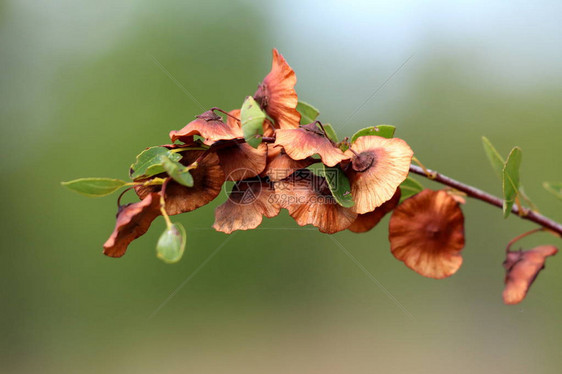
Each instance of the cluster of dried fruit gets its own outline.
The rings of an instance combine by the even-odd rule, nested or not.
[[[253,96],[247,97],[241,108],[227,112],[214,108],[199,115],[182,129],[170,132],[171,144],[148,148],[140,154],[131,168],[131,183],[114,180],[90,179],[87,189],[84,180],[74,186],[86,193],[99,189],[100,195],[128,184],[142,201],[119,206],[115,230],[104,245],[104,254],[113,257],[122,257],[131,242],[145,233],[155,218],[163,214],[168,228],[158,242],[158,255],[166,261],[174,262],[181,258],[185,244],[185,233],[181,225],[171,223],[169,216],[192,211],[209,203],[217,197],[227,180],[234,184],[226,202],[216,208],[214,229],[228,234],[236,230],[248,230],[258,227],[264,217],[275,217],[284,208],[299,226],[312,225],[324,233],[332,234],[344,230],[360,233],[370,231],[387,213],[392,212],[389,227],[389,241],[393,255],[419,274],[433,278],[445,278],[455,273],[462,264],[461,250],[464,246],[464,219],[460,206],[464,201],[464,197],[449,189],[436,191],[418,188],[408,177],[413,151],[404,140],[393,137],[394,130],[391,126],[373,127],[361,130],[352,137],[339,140],[331,126],[316,121],[317,110],[305,103],[299,101],[295,89],[296,75],[281,55],[274,49],[272,68]],[[544,264],[545,258],[556,253],[556,247],[544,246],[525,252],[509,252],[505,265],[507,272],[504,299],[506,303],[517,303],[523,299],[527,290]]]

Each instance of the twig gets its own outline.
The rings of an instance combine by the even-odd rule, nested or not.
[[[432,178],[428,176],[424,170],[420,167],[415,165],[410,165],[410,172],[417,174],[439,183],[446,185],[463,192],[469,197],[480,200],[494,206],[501,208],[503,207],[503,200],[495,196],[474,187],[470,186],[429,169],[426,170],[432,174]],[[514,205],[511,210],[512,213],[523,219],[531,221],[557,234],[562,237],[562,224],[548,218],[534,211],[524,211],[522,216],[518,207]]]

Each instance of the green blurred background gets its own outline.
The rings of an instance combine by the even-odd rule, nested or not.
[[[487,135],[504,156],[514,144],[523,147],[522,180],[527,192],[546,215],[562,220],[562,205],[542,189],[541,182],[562,180],[562,22],[562,4],[557,1],[515,2],[465,2],[355,1],[128,1],[14,0],[0,2],[2,194],[0,345],[0,372],[13,373],[374,373],[557,373],[562,365],[562,257],[551,258],[524,303],[508,307],[501,302],[503,248],[510,238],[535,226],[513,217],[503,221],[500,210],[472,201],[465,206],[467,242],[462,269],[451,278],[439,281],[423,278],[392,257],[386,237],[387,218],[368,234],[338,233],[335,237],[345,249],[317,231],[297,227],[285,212],[255,230],[227,236],[211,229],[214,208],[222,197],[209,206],[176,218],[188,229],[188,248],[181,263],[169,266],[156,259],[154,245],[164,225],[161,219],[118,260],[103,256],[100,248],[114,227],[115,198],[87,199],[62,188],[58,182],[91,175],[124,178],[136,154],[147,146],[166,143],[168,130],[181,128],[202,110],[176,83],[192,93],[204,107],[238,108],[269,70],[272,47],[278,47],[298,74],[298,97],[321,108],[321,119],[334,124],[340,135],[349,135],[362,126],[385,123],[393,124],[427,165],[498,194],[501,188],[482,151],[480,136]],[[537,235],[523,244],[561,243],[551,236]],[[352,254],[373,279],[345,253]]]

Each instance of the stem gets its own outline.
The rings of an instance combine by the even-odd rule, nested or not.
[[[122,192],[119,196],[117,200],[117,205],[119,209],[121,206],[121,200],[125,193],[134,188],[134,185],[133,187],[129,187],[123,191]]]
[[[424,164],[420,163],[422,162],[414,156],[413,155],[412,160],[419,165],[426,174],[426,177],[430,179],[433,179],[434,177],[434,175],[426,168]]]
[[[201,147],[189,147],[177,148],[170,150],[170,152],[175,153],[187,151],[191,151],[200,150],[204,151],[210,148],[207,146],[203,147],[203,146]]]
[[[360,155],[355,151],[350,147],[352,146],[349,146],[348,150],[353,153],[356,157],[360,157]]]
[[[326,131],[323,125],[320,121],[316,120],[315,122],[314,120],[314,124],[316,124],[320,126],[323,133],[326,138],[330,140],[332,144],[335,144],[328,136]]]
[[[470,186],[429,169],[424,170],[420,167],[415,165],[410,165],[410,172],[424,177],[463,192],[469,197],[480,200],[494,206],[501,208],[503,207],[503,200],[495,196],[474,187]],[[512,208],[511,212],[515,214],[522,219],[531,221],[557,234],[562,238],[562,224],[561,224],[538,213],[533,211],[520,210],[515,204]],[[430,173],[431,177],[426,174],[426,171]]]
[[[513,239],[509,242],[506,248],[506,253],[510,253],[510,249],[513,244],[521,239],[537,232],[543,231],[545,230],[544,227],[540,227],[524,233],[519,235]]]
[[[275,133],[276,129],[273,125],[273,123],[269,120],[266,118],[264,121],[264,123],[268,123],[267,124],[274,133]]]
[[[215,111],[215,110],[220,112],[232,118],[237,121],[240,121],[240,119],[221,109],[217,107],[214,107],[209,110]]]
[[[147,180],[149,181],[141,182],[133,182],[134,186],[148,186],[157,185],[161,185],[167,180],[164,178],[156,177],[154,178]]]
[[[172,178],[167,178],[165,182],[163,183],[162,188],[160,194],[160,209],[163,217],[164,217],[167,227],[168,230],[172,227],[172,223],[165,209],[165,198],[166,188],[168,183],[171,179]]]

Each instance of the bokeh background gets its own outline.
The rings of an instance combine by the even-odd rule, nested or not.
[[[343,136],[369,124],[393,124],[427,165],[498,194],[501,188],[482,151],[480,136],[487,135],[504,156],[514,144],[523,147],[522,180],[526,190],[544,214],[562,220],[562,205],[542,189],[541,182],[562,180],[562,4],[558,1],[511,2],[311,1],[136,1],[6,0],[0,2],[2,194],[0,316],[0,372],[11,373],[405,373],[557,373],[562,365],[562,257],[551,258],[524,303],[507,307],[501,302],[503,247],[514,236],[535,226],[513,217],[503,221],[500,210],[472,201],[465,206],[467,242],[462,269],[451,278],[439,281],[423,278],[392,257],[386,237],[387,218],[371,233],[334,235],[343,247],[314,230],[298,228],[285,213],[264,223],[259,230],[227,236],[211,229],[214,208],[225,196],[197,211],[176,217],[188,230],[188,248],[181,263],[169,266],[156,259],[154,245],[165,224],[157,219],[149,233],[132,244],[126,256],[117,260],[101,255],[101,246],[114,227],[115,196],[91,200],[61,188],[60,181],[89,176],[126,178],[129,165],[145,146],[166,143],[168,130],[179,129],[202,111],[186,91],[205,107],[237,108],[269,70],[272,47],[278,47],[298,74],[298,96],[321,109],[321,120],[332,123]],[[561,242],[545,234],[524,240],[525,245]]]

